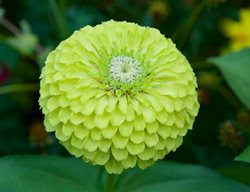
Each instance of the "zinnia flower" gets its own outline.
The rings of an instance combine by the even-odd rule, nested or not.
[[[121,173],[123,169],[131,168],[137,165],[143,169],[153,164],[156,160],[161,159],[170,152],[175,150],[181,145],[183,137],[192,126],[199,107],[196,89],[197,85],[195,76],[187,60],[176,48],[172,41],[166,38],[156,29],[139,26],[133,23],[109,21],[93,27],[87,26],[76,32],[62,43],[53,51],[49,55],[41,74],[40,105],[45,116],[45,124],[47,132],[54,132],[58,140],[72,154],[92,164],[103,165],[109,173]]]
[[[222,30],[226,37],[228,37],[230,40],[228,50],[231,51],[235,51],[239,50],[243,48],[250,47],[250,24],[249,26],[250,20],[250,9],[241,9],[239,15],[240,16],[239,21],[237,21],[230,19],[224,19],[221,24]]]

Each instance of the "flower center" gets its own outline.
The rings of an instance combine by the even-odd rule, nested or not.
[[[142,67],[140,65],[139,61],[128,56],[116,56],[111,59],[109,66],[109,76],[113,79],[118,82],[128,83],[132,83],[136,81],[141,75],[143,71]]]

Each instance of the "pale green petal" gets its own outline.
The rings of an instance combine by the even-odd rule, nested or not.
[[[192,110],[194,105],[194,103],[193,96],[188,96],[184,98],[185,100],[184,104],[185,102],[185,107],[189,109],[190,110]]]
[[[59,89],[59,88],[58,84],[50,84],[49,87],[49,91],[51,95],[61,95],[62,93]]]
[[[84,125],[87,129],[91,129],[95,127],[96,127],[95,118],[94,120],[94,115],[90,116],[85,117]]]
[[[176,118],[174,113],[169,113],[169,115],[168,119],[165,123],[166,126],[171,126],[175,124]]]
[[[82,111],[83,110],[83,106],[80,100],[78,99],[74,99],[76,100],[71,101],[70,108],[74,113],[78,113]]]
[[[181,99],[176,98],[176,99],[171,102],[174,104],[175,111],[179,112],[180,111],[185,107],[184,104]]]
[[[114,173],[119,174],[122,172],[123,168],[122,164],[120,163],[122,162],[118,162],[112,158],[108,159],[110,160],[105,164],[105,167],[108,173],[110,174]]]
[[[79,126],[75,126],[74,131],[74,135],[78,138],[82,140],[87,136],[88,136],[89,132],[88,128],[87,130],[83,125],[77,125]]]
[[[132,143],[134,142],[129,141],[127,144],[127,149],[131,155],[136,155],[142,152],[145,148],[145,144],[143,142],[138,144]]]
[[[171,132],[171,128],[167,126],[162,126],[164,125],[160,126],[158,130],[157,131],[157,132],[161,137],[165,139],[170,136]]]
[[[60,119],[61,122],[66,123],[70,118],[70,116],[72,112],[69,108],[62,108],[58,111],[60,112],[57,114],[59,119]]]
[[[128,141],[128,137],[123,137],[118,134],[116,134],[112,139],[112,141],[115,147],[121,149],[125,148],[127,145]]]
[[[75,125],[72,124],[68,122],[68,123],[63,124],[62,129],[62,133],[66,136],[71,136],[72,132],[73,133]]]
[[[56,126],[54,126],[48,121],[48,117],[45,116],[44,120],[44,124],[47,132],[52,132],[56,130],[55,127]]]
[[[125,116],[117,109],[111,113],[110,116],[110,121],[113,126],[119,126],[124,122],[125,118]]]
[[[70,92],[67,92],[66,97],[71,100],[76,99],[80,99],[81,95],[81,90],[79,89],[74,88],[73,90],[72,88]]]
[[[85,117],[80,113],[71,113],[70,120],[71,123],[75,125],[77,125],[81,124],[85,121]]]
[[[145,161],[153,158],[155,153],[155,149],[153,148],[146,147],[143,152],[142,152],[139,154],[138,155],[141,160]]]
[[[61,128],[57,127],[56,130],[55,135],[58,140],[62,141],[66,141],[71,138],[69,137],[71,136],[67,136],[63,134]]]
[[[101,139],[103,140],[98,141],[98,148],[103,152],[108,152],[112,143],[111,140],[105,139]]]
[[[65,108],[70,105],[70,100],[64,96],[62,95],[60,96],[59,96],[58,100],[60,107]]]
[[[168,149],[161,149],[163,150],[158,150],[156,151],[154,156],[154,160],[163,159],[168,152]]]
[[[50,97],[52,98],[48,99],[47,103],[47,107],[49,111],[53,111],[57,108],[59,107],[58,98],[56,97]]]
[[[108,102],[108,98],[109,97],[105,96],[101,98],[97,101],[96,105],[95,112],[97,115],[102,115],[104,112],[106,105],[107,107]]]
[[[133,121],[135,117],[135,112],[133,107],[131,103],[128,105],[126,116],[126,121]]]
[[[138,96],[138,95],[135,97],[138,102],[142,105],[146,106],[147,107],[151,106],[150,105],[149,101],[145,98],[144,97],[143,95]]]
[[[173,126],[174,127],[171,127],[170,137],[174,139],[176,139],[179,134],[179,129],[178,128]]]
[[[134,143],[138,144],[144,141],[145,139],[145,132],[143,131],[134,131],[130,136],[130,140]]]
[[[174,104],[170,98],[169,100],[169,98],[165,96],[161,98],[161,101],[166,111],[171,113],[172,112],[174,111]]]
[[[95,129],[91,129],[90,133],[91,131],[91,138],[96,141],[98,141],[102,139],[102,133],[100,129],[94,128]]]
[[[107,127],[102,130],[102,134],[104,138],[109,139],[113,138],[116,133],[118,128],[117,127],[109,126]]]
[[[95,160],[96,155],[98,152],[98,150],[92,152],[91,150],[91,152],[87,150],[83,150],[83,155],[84,159],[85,159],[89,161],[93,164],[95,165],[96,164],[94,160]]]
[[[175,124],[176,124],[178,128],[180,128],[184,127],[185,121],[183,114],[180,112],[176,113],[175,114]]]
[[[156,144],[154,148],[157,150],[155,151],[160,150],[164,150],[162,149],[166,148],[166,143],[165,139],[159,136],[159,138],[158,136],[159,140],[157,144]]]
[[[76,81],[71,79],[66,80],[68,81],[61,81],[59,85],[58,83],[60,91],[67,92],[68,94],[68,90],[71,90],[71,92],[74,87],[74,83],[75,85]]]
[[[169,151],[173,150],[175,147],[175,140],[171,138],[168,138],[164,141],[166,142],[166,146]]]
[[[179,129],[179,136],[185,136],[187,134],[188,128],[181,128],[183,129]]]
[[[126,96],[123,96],[119,98],[119,108],[122,113],[125,114],[127,113],[127,100]]]
[[[154,121],[154,122],[150,124],[146,124],[146,129],[149,134],[157,132],[157,131],[159,127],[159,125],[157,121]]]
[[[96,103],[96,99],[92,99],[88,100],[84,105],[84,108],[82,112],[81,113],[85,115],[90,115],[95,109]]]
[[[117,102],[118,102],[118,98],[116,97],[110,97],[108,103],[106,110],[107,112],[111,112],[115,110]]]
[[[126,137],[130,136],[133,130],[133,123],[131,122],[125,122],[120,126],[119,127],[119,131],[120,135]]]
[[[136,165],[137,159],[137,157],[132,155],[128,155],[127,159],[125,159],[121,161],[123,166],[126,170],[128,168],[132,168]]]
[[[151,108],[147,107],[143,107],[142,109],[142,113],[144,118],[144,121],[147,123],[151,123],[155,121],[155,113]]]
[[[163,107],[161,103],[160,104],[161,100],[159,99],[158,101],[158,98],[156,98],[148,94],[144,94],[144,97],[148,100],[155,111],[155,112],[159,112],[162,111]]]
[[[123,148],[125,149],[119,149],[113,146],[112,145],[111,150],[112,154],[114,158],[118,161],[120,161],[126,159],[128,157],[128,153],[127,149]]]
[[[138,159],[137,163],[140,169],[145,169],[150,166],[151,166],[156,162],[152,159],[145,161]]]
[[[95,97],[98,92],[98,90],[96,89],[92,89],[88,90],[82,94],[80,99],[82,103],[85,103],[90,99],[94,97]]]
[[[105,165],[108,161],[110,157],[110,152],[106,152],[98,151],[100,152],[96,153],[96,155],[94,159],[95,162],[99,165]]]
[[[134,119],[133,126],[134,124],[134,130],[136,131],[140,131],[145,129],[146,124],[142,116],[138,116],[138,117]]]
[[[158,112],[156,115],[157,120],[162,124],[164,124],[168,121],[169,117],[168,113],[165,111],[160,111],[162,112]]]
[[[79,149],[83,149],[84,145],[84,144],[83,140],[78,139],[76,136],[72,135],[71,140],[71,144],[74,148],[75,147]]]
[[[141,107],[138,102],[138,101],[134,99],[130,101],[132,102],[135,112],[139,115],[143,114],[142,113]]]
[[[90,137],[86,137],[83,142],[83,144],[84,148],[90,152],[92,152],[96,150],[98,146],[98,142],[94,140]]]
[[[81,157],[83,154],[83,150],[81,149],[76,148],[71,145],[71,141],[67,141],[65,142],[60,142],[61,144],[65,146],[65,147],[70,153],[71,154],[77,157]]]
[[[58,110],[51,113],[48,114],[48,116],[46,116],[47,119],[52,126],[55,126],[59,124],[60,122],[60,120],[58,115],[58,111]]]
[[[96,127],[101,128],[99,129],[103,129],[108,126],[109,122],[109,114],[104,114],[106,115],[96,115],[95,117],[95,121]]]
[[[182,143],[183,142],[183,138],[179,136],[175,139],[175,145],[173,151],[175,151]]]
[[[154,146],[158,143],[159,139],[157,133],[153,133],[151,134],[145,134],[145,142],[148,147],[153,147]]]

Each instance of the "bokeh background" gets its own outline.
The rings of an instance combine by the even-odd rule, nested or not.
[[[69,155],[53,136],[45,132],[42,115],[38,105],[39,91],[39,76],[47,54],[52,50],[63,40],[70,36],[74,31],[87,25],[95,25],[111,19],[118,20],[124,20],[159,29],[167,37],[172,38],[178,48],[189,60],[197,76],[199,86],[198,91],[201,108],[193,129],[184,139],[183,145],[174,153],[169,154],[166,159],[182,162],[204,165],[217,170],[242,182],[250,184],[250,168],[235,162],[233,158],[249,145],[250,119],[250,111],[230,86],[219,69],[208,61],[207,58],[230,53],[250,46],[250,1],[245,0],[124,0],[19,0],[1,0],[0,5],[0,156],[15,154],[35,154],[68,156]],[[240,170],[241,175],[235,174],[236,170]],[[234,65],[237,69],[237,61]]]

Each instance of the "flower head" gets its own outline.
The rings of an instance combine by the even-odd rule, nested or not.
[[[250,47],[250,24],[249,26],[250,20],[250,9],[241,9],[239,15],[240,16],[239,21],[237,21],[230,19],[224,19],[221,26],[222,28],[222,30],[226,37],[227,37],[231,40],[230,41],[228,49],[231,51],[236,51],[242,48]]]
[[[199,107],[196,89],[197,85],[195,76],[187,60],[176,48],[172,41],[166,38],[157,30],[152,28],[139,26],[133,23],[108,21],[94,27],[86,26],[61,43],[56,49],[49,54],[41,74],[40,105],[45,116],[46,131],[53,132],[70,153],[92,164],[103,165],[109,173],[121,173],[123,169],[127,169],[136,165],[143,169],[153,164],[156,160],[161,159],[170,152],[175,150],[181,145],[183,137],[192,126]]]

